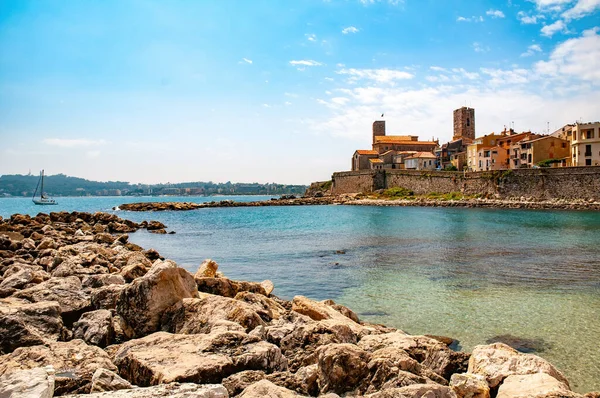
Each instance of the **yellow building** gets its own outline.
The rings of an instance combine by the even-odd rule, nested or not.
[[[492,149],[497,146],[497,140],[503,137],[503,135],[492,133],[475,139],[472,144],[468,145],[467,150],[467,167],[469,171],[487,171],[493,169],[493,161],[492,156],[495,150],[497,155],[497,149]]]
[[[512,145],[511,150],[511,160],[518,160],[513,168],[553,167],[564,167],[568,165],[570,156],[570,146],[569,141],[553,136],[541,136],[522,140]]]
[[[600,122],[595,122],[591,123],[577,123],[571,127],[571,156],[573,166],[596,166],[600,165]]]

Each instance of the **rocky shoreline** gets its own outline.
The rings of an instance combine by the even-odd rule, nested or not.
[[[560,210],[600,210],[600,202],[592,200],[569,200],[563,199],[541,200],[533,198],[496,199],[482,198],[457,199],[449,200],[420,197],[409,199],[381,198],[370,197],[360,194],[347,194],[338,196],[305,197],[297,198],[274,199],[266,201],[236,202],[230,200],[201,203],[187,202],[143,202],[124,204],[114,208],[114,210],[136,211],[179,211],[194,210],[206,208],[241,207],[286,206],[317,205],[349,205],[372,206],[429,207],[452,207],[475,208]]]
[[[361,321],[352,310],[329,300],[317,302],[300,295],[285,301],[274,295],[271,281],[256,282],[232,281],[220,273],[216,262],[205,260],[194,275],[152,249],[146,250],[129,242],[127,234],[143,228],[165,229],[154,222],[135,223],[107,213],[61,213],[35,216],[15,215],[0,222],[0,396],[13,398],[58,396],[142,398],[149,397],[351,397],[504,398],[513,397],[585,397],[570,389],[568,380],[551,364],[537,355],[521,353],[502,343],[477,346],[471,354],[451,350],[449,338],[410,335],[393,328]],[[586,397],[600,397],[600,393],[587,393]]]

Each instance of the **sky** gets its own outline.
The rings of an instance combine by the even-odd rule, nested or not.
[[[418,135],[421,140],[439,139],[442,144],[452,139],[452,110],[466,105],[475,108],[477,137],[512,126],[519,131],[550,132],[568,123],[600,120],[600,0],[250,0],[173,0],[169,1],[133,0],[1,0],[0,5],[0,174],[59,173],[101,181],[115,180],[145,183],[196,181],[304,184],[329,178],[333,172],[348,170],[353,151],[371,147],[371,123],[384,115],[389,135]]]

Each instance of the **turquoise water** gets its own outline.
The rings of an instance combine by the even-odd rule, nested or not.
[[[536,353],[549,360],[565,373],[576,391],[600,390],[600,212],[583,212],[401,207],[302,206],[295,207],[215,208],[184,212],[137,213],[118,211],[119,216],[137,221],[155,219],[165,223],[176,235],[154,235],[142,231],[131,235],[131,240],[147,248],[153,247],[193,272],[203,259],[212,258],[220,264],[220,270],[233,279],[256,280],[271,279],[276,287],[275,294],[288,299],[299,293],[317,299],[331,298],[355,310],[363,319],[397,327],[414,334],[425,333],[447,335],[459,339],[462,349],[469,350],[495,336],[509,334],[541,342],[543,351]],[[124,201],[140,201],[140,198],[59,198],[66,210],[107,211]],[[41,209],[28,205],[24,199],[0,199],[0,215],[6,216],[16,212],[36,213]],[[226,199],[220,198],[161,198],[165,200],[197,201]],[[257,197],[233,197],[238,200],[253,200]]]

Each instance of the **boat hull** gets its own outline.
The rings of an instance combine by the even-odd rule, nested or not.
[[[54,201],[51,201],[35,200],[36,199],[32,200],[35,205],[57,205],[58,203]]]

